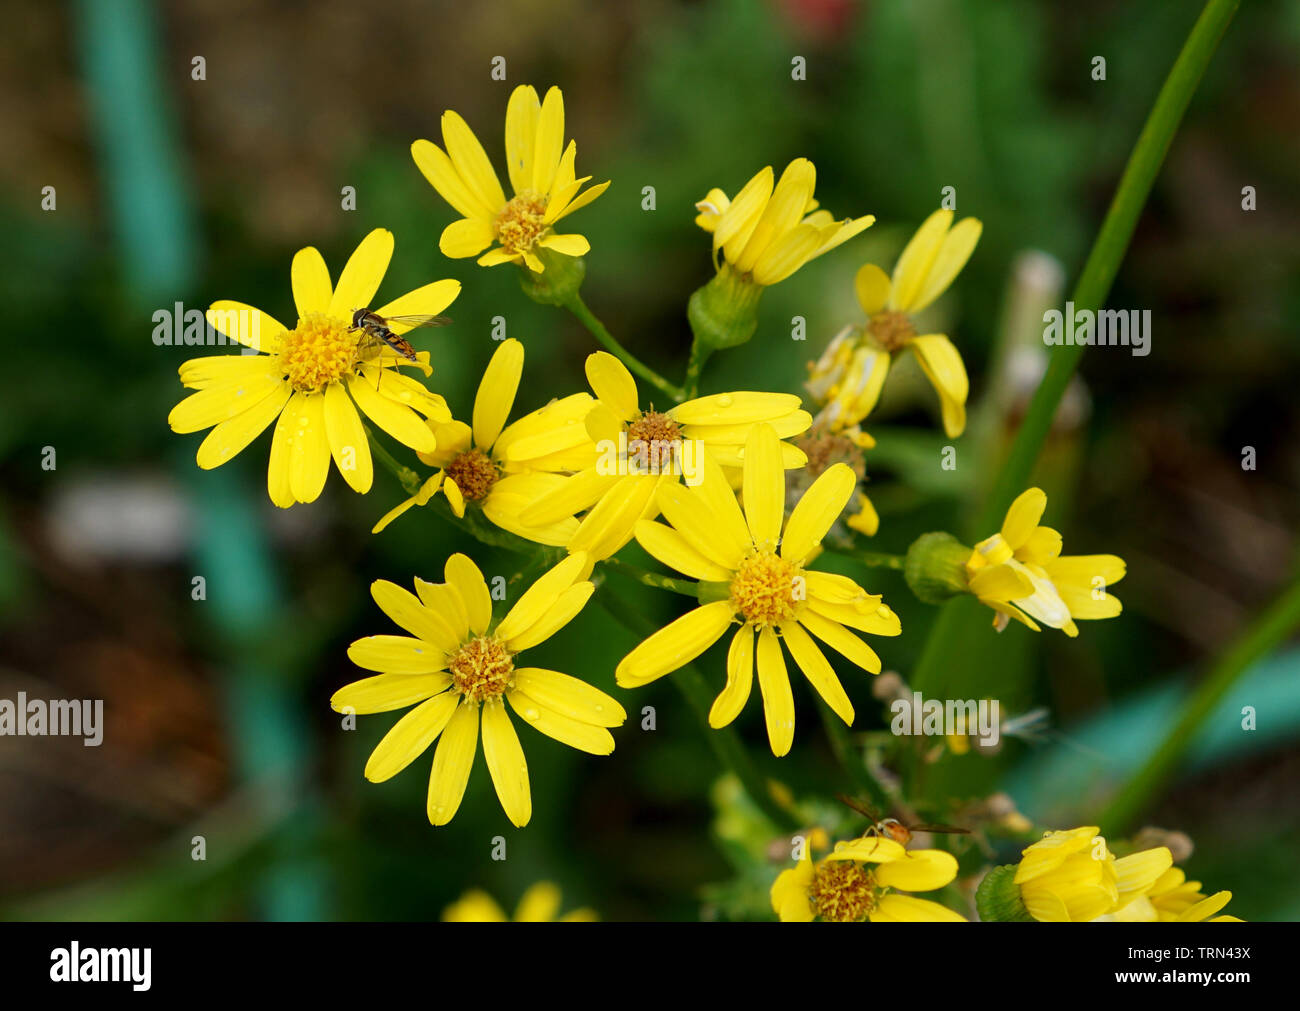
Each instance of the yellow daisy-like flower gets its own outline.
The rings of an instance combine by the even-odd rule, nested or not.
[[[817,173],[811,160],[800,158],[790,162],[774,186],[774,170],[769,166],[762,169],[732,199],[722,190],[714,187],[697,205],[696,224],[712,234],[715,266],[764,287],[781,282],[813,259],[842,244],[874,223],[874,216],[868,215],[853,219],[837,220],[827,210],[818,210],[814,194]]]
[[[581,190],[591,177],[575,177],[576,144],[572,141],[564,148],[564,109],[561,89],[552,86],[541,103],[533,86],[515,87],[508,103],[505,126],[505,146],[508,174],[515,195],[508,200],[482,145],[462,118],[453,111],[444,112],[441,123],[445,151],[426,139],[413,142],[411,150],[416,165],[441,196],[464,218],[451,224],[441,233],[440,250],[451,259],[479,256],[478,264],[488,266],[509,262],[526,264],[534,273],[545,270],[537,251],[541,247],[572,258],[584,255],[590,249],[588,240],[579,234],[556,234],[553,227],[563,218],[595,200],[609,185],[609,181]]]
[[[933,891],[952,883],[959,867],[953,855],[939,850],[908,850],[893,840],[871,837],[838,843],[832,853],[814,863],[807,851],[796,867],[782,871],[770,890],[773,909],[782,922],[809,922],[815,920],[839,922],[967,922],[963,916],[931,900],[923,899],[905,893]]]
[[[589,563],[583,555],[572,555],[538,578],[499,622],[492,622],[492,600],[481,571],[466,555],[456,554],[447,559],[444,584],[414,580],[418,597],[390,582],[379,580],[371,586],[375,602],[410,636],[376,635],[354,641],[347,654],[357,666],[381,673],[344,686],[330,699],[335,711],[364,714],[386,712],[414,705],[377,745],[364,770],[371,782],[383,782],[402,770],[437,740],[428,791],[427,812],[432,825],[448,824],[459,808],[476,754],[481,712],[484,755],[501,805],[513,825],[526,826],[532,814],[526,759],[504,703],[540,732],[579,750],[603,756],[615,749],[608,728],[621,725],[627,716],[618,702],[592,686],[566,674],[517,664],[518,653],[551,637],[580,612],[594,589],[582,575]]]
[[[561,904],[561,891],[554,883],[542,881],[530,886],[520,900],[513,917],[508,916],[499,904],[487,893],[478,889],[468,891],[458,900],[444,909],[441,919],[445,922],[555,922],[596,922],[599,918],[595,911],[584,907],[559,915]]]
[[[1037,631],[1039,622],[1064,631],[1070,637],[1078,636],[1076,621],[1116,617],[1123,610],[1120,600],[1109,592],[1109,587],[1123,578],[1127,569],[1124,560],[1114,555],[1061,556],[1062,537],[1055,529],[1038,525],[1048,502],[1044,491],[1033,487],[1020,495],[1009,508],[1000,532],[976,545],[966,565],[970,591],[983,603],[997,611],[996,625],[1001,629],[1012,616]]]
[[[1172,856],[1166,846],[1145,850],[1118,859],[1113,856],[1096,826],[1086,826],[1071,830],[1052,832],[1025,849],[1013,879],[1026,909],[1034,919],[1048,922],[1091,921],[1123,909],[1138,897],[1146,895],[1172,865]]]
[[[796,395],[753,392],[724,393],[687,401],[664,411],[641,407],[636,382],[623,364],[611,354],[596,351],[586,360],[586,374],[597,399],[586,418],[586,427],[596,451],[596,460],[522,512],[521,518],[526,524],[547,525],[586,511],[569,545],[571,551],[585,551],[596,561],[610,556],[631,540],[637,520],[657,516],[656,488],[699,481],[705,457],[738,475],[745,440],[756,424],[768,423],[782,439],[806,431],[812,420]],[[800,468],[808,459],[801,450],[781,441],[778,454],[784,468]]]
[[[463,517],[467,502],[478,507],[492,523],[518,536],[557,547],[569,544],[579,523],[570,516],[546,525],[530,526],[518,520],[522,509],[564,483],[563,473],[581,469],[592,461],[595,454],[583,422],[594,401],[584,392],[551,403],[506,426],[522,375],[525,347],[516,339],[507,339],[496,350],[480,383],[473,406],[472,426],[455,420],[429,422],[438,446],[432,453],[419,453],[421,460],[440,469],[411,497],[386,514],[371,531],[377,533],[413,506],[424,506],[441,490],[456,516]]]
[[[808,389],[817,400],[826,404],[819,418],[836,427],[853,426],[865,418],[876,405],[895,355],[910,349],[939,396],[945,432],[952,438],[964,432],[969,381],[960,354],[945,334],[918,334],[913,317],[934,302],[950,285],[972,254],[983,227],[979,221],[969,217],[952,226],[953,211],[942,209],[929,216],[907,244],[895,267],[892,279],[875,264],[865,264],[856,275],[855,288],[860,305],[869,318],[865,327],[842,330],[811,369]]]
[[[784,523],[785,479],[778,436],[769,424],[754,426],[745,447],[743,471],[744,512],[717,464],[706,457],[704,479],[697,488],[669,484],[658,489],[657,504],[670,525],[646,521],[636,524],[636,538],[644,549],[663,563],[710,586],[701,587],[717,598],[696,608],[647,638],[622,660],[615,671],[620,687],[642,686],[692,661],[716,642],[736,620],[741,626],[732,639],[727,660],[727,684],[712,706],[708,720],[715,729],[732,723],[750,695],[756,665],[771,749],[776,756],[786,755],[793,741],[795,710],[781,641],[827,705],[850,726],[855,711],[836,674],[813,637],[872,674],[881,672],[881,660],[851,629],[890,637],[901,633],[900,620],[878,595],[871,595],[847,577],[806,568],[819,551],[821,539],[842,512],[857,483],[848,465],[834,464],[805,492]]]
[[[1187,881],[1185,872],[1177,867],[1171,867],[1158,878],[1147,892],[1105,918],[1118,922],[1243,922],[1237,917],[1229,915],[1215,915],[1228,904],[1232,897],[1231,891],[1221,891],[1207,897],[1201,891],[1201,882]]]
[[[396,370],[400,365],[415,364],[429,375],[428,352],[417,352],[417,363],[411,363],[384,344],[351,327],[354,310],[369,307],[391,260],[394,242],[391,232],[376,228],[359,244],[333,287],[322,255],[312,246],[300,250],[292,261],[291,278],[298,319],[292,331],[263,311],[232,301],[215,301],[206,315],[214,329],[260,353],[196,358],[179,367],[182,384],[198,391],[177,404],[167,422],[179,434],[212,428],[197,450],[197,465],[206,470],[232,459],[275,420],[268,472],[268,495],[278,507],[313,501],[321,494],[332,458],[347,483],[360,494],[370,490],[374,468],[360,413],[401,443],[424,453],[436,449],[435,437],[425,420],[445,422],[452,418],[443,399]],[[438,315],[453,301],[461,289],[458,281],[441,279],[374,309],[381,316]],[[389,327],[400,336],[411,327],[394,321]]]

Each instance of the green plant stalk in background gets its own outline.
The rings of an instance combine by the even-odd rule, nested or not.
[[[1076,311],[1100,309],[1109,293],[1155,179],[1185,111],[1241,0],[1208,0],[1161,89],[1127,163],[1113,199],[1072,295]],[[1046,374],[1035,393],[1014,442],[975,524],[967,533],[973,539],[995,532],[1012,500],[1026,488],[1053,421],[1059,403],[1084,351],[1084,345],[1059,345],[1052,349]],[[912,680],[915,689],[933,697],[959,697],[978,687],[979,694],[993,694],[1004,698],[1022,693],[1026,669],[1006,667],[999,684],[968,685],[962,680],[963,667],[951,660],[968,654],[963,644],[976,636],[988,635],[987,611],[965,598],[944,605],[930,631]],[[914,775],[919,770],[912,755],[905,764]]]
[[[590,310],[576,291],[563,304],[591,333],[608,351],[614,355],[631,371],[656,387],[677,402],[682,401],[685,397],[683,390],[669,382],[626,350],[622,345]]]

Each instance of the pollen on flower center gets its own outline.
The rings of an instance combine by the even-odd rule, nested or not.
[[[462,645],[448,660],[448,669],[452,675],[454,688],[467,698],[475,700],[500,697],[512,682],[514,667],[512,654],[506,649],[505,644],[493,636],[479,636]]]
[[[877,314],[871,318],[868,324],[868,330],[878,343],[885,349],[892,352],[900,349],[917,334],[909,317],[904,313],[893,311],[885,311]]]
[[[452,478],[465,498],[474,501],[480,501],[485,498],[500,476],[496,462],[480,449],[473,448],[456,456],[446,468],[447,476]]]
[[[544,221],[546,199],[532,191],[524,191],[513,197],[497,215],[494,224],[494,231],[503,248],[512,255],[530,251],[547,226]]]
[[[760,626],[775,625],[794,616],[797,602],[803,598],[798,591],[802,576],[800,567],[769,551],[759,551],[744,560],[730,582],[730,601],[735,610],[742,615],[746,622]]]
[[[294,389],[304,392],[315,392],[342,378],[354,364],[359,336],[356,332],[349,333],[346,322],[322,314],[312,313],[300,319],[296,328],[285,333],[280,339],[279,356],[287,380]]]
[[[668,415],[652,410],[643,413],[627,427],[628,452],[633,455],[644,456],[649,472],[658,473],[672,464],[680,445],[681,436],[679,426]]]
[[[873,876],[854,861],[848,860],[824,861],[816,871],[809,892],[809,898],[818,917],[823,921],[840,922],[859,922],[865,920],[876,905],[875,883]]]

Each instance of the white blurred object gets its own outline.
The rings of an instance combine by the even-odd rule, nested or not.
[[[47,515],[51,544],[56,552],[72,562],[101,561],[125,561],[155,563],[172,562],[188,550],[194,525],[194,516],[179,486],[162,476],[146,474],[138,476],[92,475],[63,480],[53,495]]]

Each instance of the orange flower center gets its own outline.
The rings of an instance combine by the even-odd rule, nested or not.
[[[892,352],[899,350],[917,334],[909,317],[904,313],[893,311],[886,311],[877,314],[871,318],[868,324],[868,330],[875,339],[884,349]]]
[[[448,660],[448,668],[452,675],[454,688],[467,698],[475,700],[500,697],[511,684],[514,668],[512,656],[501,641],[492,636],[479,636],[462,645]]]
[[[817,870],[809,890],[809,898],[819,919],[832,922],[862,922],[876,906],[875,882],[873,876],[858,863],[850,860],[824,861]]]
[[[279,348],[279,356],[287,380],[294,389],[304,392],[317,392],[330,383],[338,381],[351,369],[356,359],[359,333],[348,331],[347,324],[335,318],[314,312],[300,319],[296,328],[282,335]]]
[[[733,607],[747,622],[759,626],[774,626],[794,616],[797,604],[804,599],[802,569],[771,551],[761,550],[751,555],[743,561],[730,583],[730,600]]]
[[[629,425],[627,431],[628,453],[639,457],[643,455],[649,473],[661,473],[673,463],[680,446],[681,439],[679,426],[668,415],[652,410],[643,413]]]
[[[498,465],[488,455],[478,448],[473,448],[456,456],[446,468],[447,475],[453,479],[465,498],[474,501],[480,501],[485,498],[499,477]]]
[[[516,255],[529,251],[547,227],[544,218],[546,207],[545,197],[527,189],[513,197],[497,215],[494,224],[496,237],[507,252]]]

